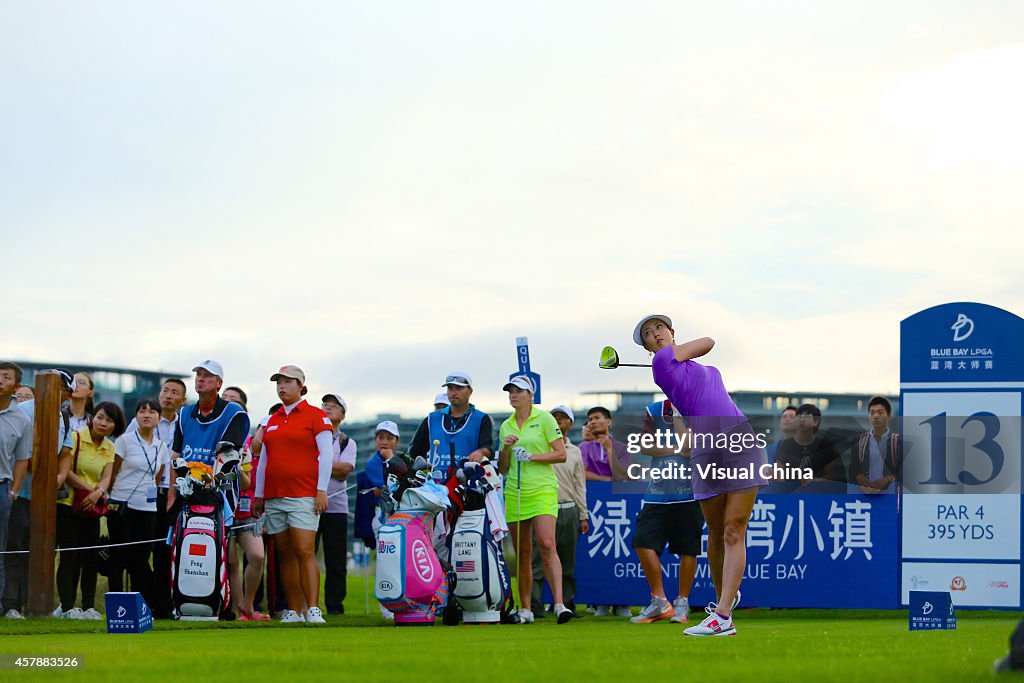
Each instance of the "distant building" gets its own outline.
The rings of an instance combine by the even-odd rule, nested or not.
[[[737,391],[730,394],[738,406],[749,417],[756,431],[765,434],[769,443],[778,440],[777,428],[779,414],[787,405],[814,404],[823,412],[824,433],[841,447],[867,428],[867,404],[872,395],[813,392],[753,391]],[[584,394],[594,397],[594,401],[572,407],[576,418],[569,436],[572,442],[578,444],[582,441],[581,431],[586,419],[586,411],[596,405],[603,405],[614,412],[613,436],[624,440],[629,432],[638,428],[649,403],[665,398],[660,392],[646,391],[603,391]],[[407,451],[416,431],[426,414],[410,417],[384,413],[368,421],[343,423],[342,430],[358,444],[356,472],[363,469],[367,461],[375,452],[375,427],[380,421],[391,420],[397,424],[400,434],[398,450]],[[494,435],[497,440],[499,426],[511,413],[489,413],[494,421]],[[894,415],[900,410],[898,396],[885,395],[893,405]],[[350,510],[355,510],[356,491],[354,486],[349,492]],[[348,480],[351,485],[355,483],[354,475]],[[848,455],[844,454],[844,458],[848,463]]]
[[[93,378],[95,394],[94,400],[97,404],[102,401],[111,401],[120,405],[128,411],[132,411],[136,402],[141,398],[150,397],[155,398],[159,393],[162,381],[168,378],[189,378],[191,373],[154,371],[68,363],[42,363],[31,361],[15,360],[24,371],[23,384],[34,386],[34,375],[38,371],[60,368],[67,369],[74,373],[86,372]]]
[[[821,410],[824,420],[833,426],[842,425],[853,429],[853,422],[867,425],[867,404],[874,394],[858,394],[803,391],[792,392],[780,391],[748,391],[742,390],[729,393],[739,408],[750,420],[755,429],[768,435],[772,441],[778,424],[778,417],[787,406],[798,406],[804,404],[813,404]],[[607,397],[618,399],[616,412],[628,415],[642,415],[647,405],[665,397],[659,392],[622,391],[618,392],[587,392],[595,395],[600,399]],[[899,413],[899,396],[881,394],[891,402],[894,416]]]
[[[756,431],[765,434],[769,443],[778,439],[777,429],[779,413],[788,405],[798,406],[807,403],[817,406],[823,414],[823,427],[836,441],[841,441],[868,428],[867,416],[867,403],[873,395],[803,391],[793,392],[779,391],[738,391],[730,393],[738,407],[748,416]],[[572,406],[576,419],[569,436],[575,444],[582,440],[581,429],[586,420],[586,410],[596,405],[603,405],[613,411],[615,418],[613,433],[618,439],[638,427],[648,405],[654,401],[664,399],[664,394],[652,391],[603,391],[585,393],[595,401],[579,406]],[[371,421],[345,424],[342,429],[358,442],[358,470],[374,452],[374,427],[383,419],[397,422],[400,432],[399,447],[402,451],[407,449],[418,426],[425,415],[410,418],[392,414],[383,414]],[[495,439],[498,428],[510,413],[491,413],[495,426]],[[894,416],[899,410],[899,396],[884,395],[892,403]]]

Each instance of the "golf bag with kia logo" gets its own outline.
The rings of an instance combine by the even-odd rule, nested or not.
[[[414,625],[432,625],[439,609],[447,600],[447,581],[431,541],[435,515],[449,506],[447,489],[430,480],[430,466],[424,459],[418,458],[412,469],[401,477],[390,474],[386,493],[382,502],[382,514],[387,516],[377,534],[377,548],[375,596],[381,605],[393,613],[395,626]],[[417,464],[425,464],[425,468],[416,468]]]
[[[175,483],[179,507],[176,522],[171,533],[172,557],[171,572],[173,601],[177,615],[183,620],[217,620],[229,599],[226,519],[231,513],[227,497],[224,492],[234,485],[239,456],[230,443],[218,444],[217,462],[213,468],[199,463],[188,463],[180,457],[172,464],[178,477]]]

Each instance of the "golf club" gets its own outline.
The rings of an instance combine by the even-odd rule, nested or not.
[[[651,364],[620,363],[617,351],[612,346],[605,346],[602,351],[599,363],[600,369],[614,369],[620,367],[651,367]]]
[[[517,498],[516,513],[517,517],[516,528],[516,565],[517,563],[516,575],[517,581],[521,580],[519,568],[522,566],[520,552],[520,542],[522,533],[521,502],[521,461],[517,459],[516,463],[517,477]]]

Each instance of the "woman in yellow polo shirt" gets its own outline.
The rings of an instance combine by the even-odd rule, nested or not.
[[[521,623],[533,623],[534,618],[531,609],[532,567],[532,537],[535,533],[544,564],[545,574],[553,593],[555,614],[560,625],[572,619],[572,613],[563,603],[561,574],[562,570],[555,546],[558,483],[552,465],[566,460],[563,436],[553,416],[533,405],[535,387],[529,377],[520,375],[515,377],[502,388],[509,393],[509,401],[515,412],[501,425],[500,432],[499,472],[507,475],[505,487],[506,516],[517,554],[517,570]]]
[[[97,405],[86,426],[73,434],[72,457],[64,463],[68,468],[65,480],[71,490],[68,496],[57,501],[57,543],[59,548],[67,548],[99,545],[100,519],[88,512],[108,498],[115,452],[114,438],[122,434],[127,426],[121,407],[111,402],[103,402]],[[60,553],[56,579],[60,603],[55,615],[73,619],[102,619],[94,607],[97,575],[97,554],[95,549]],[[74,494],[75,489],[87,491],[87,495],[75,505]],[[82,608],[74,607],[79,585],[82,593]]]

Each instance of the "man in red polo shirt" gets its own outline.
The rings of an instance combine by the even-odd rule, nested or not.
[[[304,372],[294,365],[286,365],[272,375],[282,407],[271,416],[264,432],[253,507],[257,514],[264,512],[265,531],[273,536],[283,585],[290,607],[281,618],[282,623],[302,622],[325,623],[319,605],[320,576],[315,554],[315,536],[319,526],[319,517],[327,508],[327,490],[332,468],[332,424],[326,413],[320,408],[309,405],[302,397],[307,393]]]

